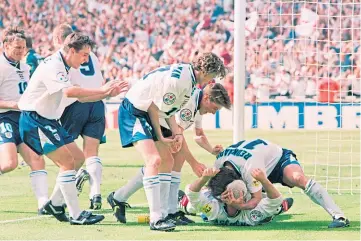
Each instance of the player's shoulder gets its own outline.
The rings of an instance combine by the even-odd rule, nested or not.
[[[27,63],[26,61],[20,61],[20,66],[21,70],[28,71],[30,71],[30,67]]]
[[[55,67],[61,67],[65,68],[65,64],[62,56],[59,50],[51,55],[45,58],[43,62],[48,68],[48,66]]]

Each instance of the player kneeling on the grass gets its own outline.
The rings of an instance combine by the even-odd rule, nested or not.
[[[170,186],[172,177],[171,173],[174,161],[169,148],[173,143],[177,143],[178,148],[182,146],[183,137],[176,122],[174,115],[178,111],[186,104],[191,97],[191,93],[197,84],[204,85],[214,78],[218,77],[223,78],[225,75],[225,68],[221,59],[213,53],[205,53],[198,56],[192,64],[175,64],[158,68],[145,75],[130,88],[119,108],[118,118],[121,141],[124,148],[134,146],[141,153],[145,163],[143,183],[150,211],[150,229],[160,231],[169,231],[175,229],[175,224],[166,218],[168,214],[168,206]],[[166,138],[162,135],[159,119],[164,117],[172,133],[173,138]]]
[[[18,101],[25,90],[28,84],[30,74],[28,65],[24,62],[20,61],[24,56],[26,43],[26,37],[24,31],[16,27],[12,27],[5,29],[2,33],[2,41],[4,48],[4,52],[0,57],[0,145],[0,175],[14,170],[18,164],[18,158],[17,151],[22,156],[26,163],[30,166],[32,171],[30,175],[32,187],[38,202],[38,214],[44,214],[42,207],[48,200],[47,173],[44,169],[45,165],[43,158],[39,156],[24,143],[21,139],[19,131],[19,120],[21,112],[18,107]]]
[[[64,97],[76,98],[82,101],[96,101],[116,92],[121,92],[123,88],[127,88],[127,84],[122,82],[110,82],[98,89],[85,89],[73,85],[69,77],[69,72],[70,68],[79,68],[82,63],[88,61],[90,51],[94,44],[92,40],[87,36],[80,33],[72,33],[66,38],[63,48],[47,58],[36,69],[26,90],[20,99],[19,103],[19,107],[22,111],[20,118],[20,135],[23,141],[40,156],[45,155],[60,167],[60,171],[56,181],[61,191],[62,195],[69,210],[70,219],[69,220],[71,224],[87,225],[97,223],[104,219],[104,215],[94,215],[89,212],[80,210],[75,183],[75,170],[74,155],[72,152],[74,143],[72,138],[57,121],[61,116],[64,110],[60,103]],[[62,203],[62,197],[56,196],[52,196],[47,204],[45,204],[44,209],[55,217],[60,221],[68,221]]]
[[[202,115],[209,113],[214,114],[223,107],[230,109],[231,105],[230,99],[226,90],[221,84],[212,84],[207,85],[203,90],[197,88],[193,92],[190,101],[176,113],[176,121],[181,133],[195,124],[196,142],[203,148],[212,154],[216,155],[223,150],[222,145],[216,145],[212,147],[202,129]],[[171,179],[169,195],[168,212],[168,219],[172,219],[176,225],[185,225],[189,223],[194,222],[183,215],[185,214],[177,209],[179,187],[181,180],[181,170],[185,161],[189,163],[195,173],[198,177],[202,175],[205,166],[196,160],[188,148],[186,141],[184,139],[182,146],[179,152],[173,153],[174,163],[171,175]],[[143,168],[141,168],[135,177],[130,180],[127,184],[108,196],[108,201],[114,210],[114,214],[119,222],[126,223],[125,208],[129,206],[127,202],[128,198],[143,186]],[[163,137],[172,137],[172,133],[164,119],[160,119]]]
[[[241,226],[253,226],[263,224],[271,221],[273,216],[279,212],[279,208],[283,201],[281,194],[267,178],[265,173],[260,169],[257,168],[252,171],[252,177],[262,185],[267,196],[261,200],[255,208],[248,210],[238,210],[237,206],[233,206],[234,202],[225,202],[221,201],[219,196],[217,197],[213,196],[209,187],[205,187],[209,180],[217,174],[220,170],[216,168],[208,168],[203,172],[202,176],[191,184],[186,186],[185,192],[187,196],[188,200],[186,208],[189,211],[195,213],[203,213],[211,223],[218,225]],[[234,180],[227,185],[227,191],[238,200],[239,204],[245,202],[251,198],[243,181],[239,180]],[[221,170],[227,174],[236,178],[236,175],[226,170]],[[212,185],[217,185],[217,183],[212,183]]]
[[[290,150],[284,149],[277,145],[262,139],[257,139],[253,140],[244,140],[230,146],[217,155],[215,163],[216,168],[226,167],[231,169],[236,172],[240,179],[244,181],[248,189],[252,196],[250,200],[245,203],[238,203],[238,210],[247,210],[255,208],[262,199],[262,185],[252,177],[252,170],[257,167],[265,171],[269,180],[273,183],[280,183],[291,188],[295,186],[301,188],[304,192],[312,201],[321,206],[329,213],[333,220],[329,227],[330,228],[344,227],[349,226],[349,221],[327,192],[319,183],[312,179],[305,177],[302,169],[294,153]],[[227,191],[223,192],[226,188],[227,182],[222,185],[219,181],[218,185],[211,186],[213,195],[218,195],[222,192],[222,198],[227,198]],[[227,174],[223,173],[219,173],[215,178],[222,180]]]

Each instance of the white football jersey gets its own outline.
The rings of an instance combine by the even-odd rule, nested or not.
[[[0,100],[7,101],[13,101],[18,102],[21,96],[24,92],[28,84],[30,76],[30,69],[28,65],[24,62],[20,61],[18,64],[18,68],[12,65],[6,57],[1,53],[0,60]],[[9,109],[0,109],[0,113],[3,113],[9,111]]]
[[[254,193],[262,189],[262,185],[252,177],[251,173],[254,168],[259,168],[265,172],[267,176],[271,173],[282,156],[283,151],[281,147],[277,145],[262,139],[255,139],[253,140],[249,140],[241,141],[235,144],[230,146],[223,151],[217,155],[217,158],[215,162],[215,167],[219,168],[223,167],[225,162],[228,162],[233,165],[233,166],[241,176],[242,179],[245,183],[249,192]]]
[[[64,96],[62,89],[73,86],[70,81],[69,70],[70,68],[64,61],[60,50],[45,59],[37,68],[37,69],[32,76],[28,86],[26,90],[20,99],[19,104],[19,109],[26,111],[35,111],[40,115],[48,119],[60,119],[65,107],[61,105],[62,100]]]
[[[95,54],[91,52],[89,57],[89,61],[88,62],[81,65],[79,69],[73,69],[75,68],[70,69],[69,73],[70,77],[70,80],[73,85],[77,85],[83,88],[96,89],[100,88],[103,84],[104,80],[102,75],[99,61]],[[61,105],[65,107],[64,108],[75,102],[78,98],[70,98],[64,97]]]
[[[202,128],[202,116],[199,112],[200,104],[203,95],[203,91],[199,88],[195,88],[192,93],[191,98],[175,115],[176,120],[177,124],[185,130],[189,128],[195,123],[196,128]],[[166,119],[161,118],[160,121],[160,125],[168,129],[169,129],[169,127],[165,120]]]
[[[189,199],[189,202],[187,206],[187,210],[193,212],[202,213],[207,216],[208,220],[212,223],[219,225],[240,226],[254,226],[263,223],[263,220],[274,215],[278,213],[278,209],[282,203],[283,197],[281,196],[275,199],[263,198],[255,208],[251,210],[239,210],[237,214],[233,216],[228,216],[224,204],[213,197],[209,189],[204,188],[199,192],[192,192],[189,188],[189,184],[186,188],[185,192]]]
[[[131,87],[125,97],[138,109],[143,111],[147,111],[152,102],[159,108],[159,114],[160,118],[168,118],[173,115],[183,106],[187,103],[191,96],[192,90],[196,84],[196,80],[193,68],[190,64],[174,64],[167,66],[161,67],[152,71],[144,76]]]

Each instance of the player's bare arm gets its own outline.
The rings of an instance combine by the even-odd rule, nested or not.
[[[222,201],[231,205],[239,210],[250,210],[255,208],[262,199],[262,192],[261,190],[254,193],[251,193],[251,198],[248,202],[244,203],[242,199],[235,199],[232,192],[231,192],[227,190],[226,191],[222,193],[221,198]]]
[[[163,137],[160,126],[159,120],[159,116],[158,112],[159,110],[157,106],[152,102],[147,111],[151,120],[156,136],[158,139],[160,141],[169,146],[173,144],[174,140],[173,139],[165,138]]]
[[[266,193],[268,198],[273,199],[275,199],[281,196],[280,192],[278,191],[274,185],[270,182],[265,173],[265,172],[258,168],[257,168],[252,171],[251,175],[257,180],[261,183]]]
[[[172,147],[172,151],[174,152],[178,152],[181,149],[183,140],[183,136],[182,131],[181,131],[179,126],[176,121],[175,116],[172,116],[168,118],[164,118],[167,123],[174,137],[174,142]]]
[[[199,146],[206,150],[210,153],[214,155],[218,155],[219,153],[223,151],[223,149],[222,145],[215,145],[213,148],[212,146],[209,142],[202,128],[195,128],[195,132],[196,136],[195,135],[194,139]]]
[[[4,109],[19,110],[18,105],[19,104],[15,101],[6,101],[0,100],[0,109]]]
[[[109,96],[110,97],[115,96],[123,92],[127,91],[128,87],[128,83],[124,81],[120,81],[112,80],[114,81],[110,81],[98,89],[92,89],[82,88],[78,86],[75,86],[69,87],[63,90],[65,96],[69,98],[77,98],[81,102],[92,102],[96,101],[101,100]]]
[[[199,177],[201,177],[203,173],[203,172],[206,168],[206,166],[202,163],[198,162],[195,157],[194,157],[190,151],[187,143],[186,140],[184,140],[180,152],[183,156],[184,155],[186,160],[191,167],[194,173],[195,174]]]
[[[219,171],[219,169],[215,168],[208,168],[204,170],[202,176],[195,181],[191,184],[190,183],[189,189],[193,192],[198,192],[203,188],[201,187],[205,186],[210,179],[211,178],[215,176]]]

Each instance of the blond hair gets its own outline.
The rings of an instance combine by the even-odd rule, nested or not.
[[[227,109],[230,109],[231,107],[231,101],[227,91],[222,84],[218,83],[210,83],[212,84],[208,84],[204,90],[206,94],[207,94],[210,96],[210,100],[218,105],[219,105]]]
[[[208,52],[210,53],[204,53],[196,57],[192,62],[192,64],[195,70],[199,71],[206,75],[211,74],[215,74],[215,78],[224,78],[226,74],[226,69],[222,61],[216,54]]]
[[[69,34],[70,35],[73,31],[72,27],[68,24],[61,24],[57,26],[56,26],[53,31],[53,38],[59,38],[63,43]]]

